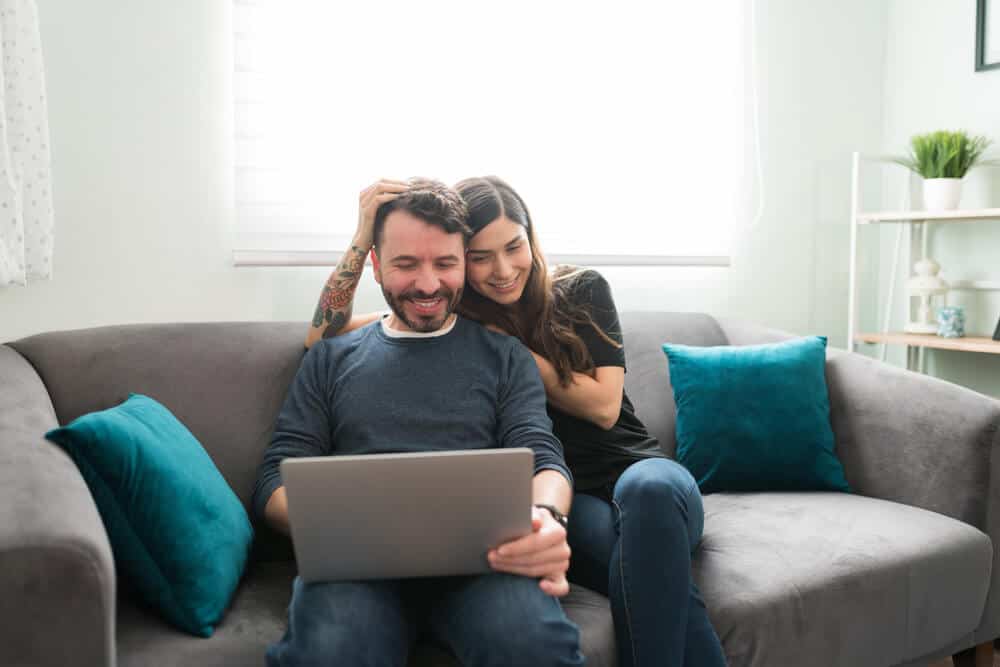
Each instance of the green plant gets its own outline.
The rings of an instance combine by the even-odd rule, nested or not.
[[[895,158],[894,162],[910,169],[926,179],[937,178],[962,178],[972,167],[981,162],[982,154],[992,142],[983,136],[971,137],[964,131],[937,131],[912,137],[910,154],[901,158]]]

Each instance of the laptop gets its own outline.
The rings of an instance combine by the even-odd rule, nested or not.
[[[526,448],[292,458],[281,461],[281,472],[288,499],[288,513],[299,575],[305,582],[342,581],[479,574],[491,571],[486,556],[488,549],[531,532],[531,501],[534,453]]]

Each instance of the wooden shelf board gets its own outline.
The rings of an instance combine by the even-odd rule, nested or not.
[[[948,280],[949,288],[953,290],[1000,290],[1000,280]]]
[[[910,334],[902,332],[891,332],[887,334],[871,333],[856,334],[855,340],[859,342],[899,344],[917,347],[925,347],[950,350],[1000,354],[1000,341],[995,341],[987,337],[979,337],[945,338],[930,334]]]
[[[988,220],[1000,220],[1000,208],[992,208],[988,209],[961,209],[945,211],[891,211],[858,213],[857,220],[859,224],[902,222],[962,222]]]

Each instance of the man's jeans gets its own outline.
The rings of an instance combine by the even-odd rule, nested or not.
[[[463,667],[529,665],[537,667],[583,665],[585,661],[579,650],[579,630],[565,615],[557,599],[543,593],[535,579],[499,573],[478,576],[304,584],[299,577],[294,582],[288,629],[280,642],[269,647],[266,660],[269,667],[314,666],[405,667],[410,647],[419,634],[427,633],[433,640],[451,648]]]
[[[569,579],[610,597],[615,626],[620,667],[714,667],[726,665],[719,640],[711,624],[703,602],[691,576],[691,555],[701,539],[704,520],[702,500],[695,481],[687,470],[672,460],[657,458],[634,463],[621,475],[612,492],[612,505],[593,495],[576,493],[570,514],[568,538],[572,551]]]

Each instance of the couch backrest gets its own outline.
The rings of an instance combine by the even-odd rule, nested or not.
[[[66,424],[83,414],[112,407],[124,401],[130,392],[148,395],[166,406],[191,431],[204,447],[248,510],[258,466],[291,381],[304,354],[305,323],[182,323],[178,324],[127,325],[42,334],[8,344],[30,361],[48,389],[60,424]]]
[[[622,325],[627,367],[625,382],[626,393],[636,408],[636,414],[659,441],[663,452],[672,457],[676,448],[675,432],[676,412],[669,376],[667,359],[661,347],[666,342],[702,346],[728,345],[726,337],[716,320],[710,316],[698,313],[643,312],[625,312],[620,315]]]
[[[248,511],[259,463],[270,440],[274,422],[304,354],[305,323],[250,323],[193,323],[126,325],[40,334],[8,344],[32,364],[48,390],[60,424],[65,424],[84,414],[113,407],[125,400],[130,392],[148,395],[168,407],[202,444]],[[640,312],[621,314],[627,359],[626,389],[640,416],[668,455],[673,455],[675,410],[665,357],[659,345],[667,341],[697,345],[725,344],[725,337],[715,319],[701,314]],[[283,557],[288,546],[265,530],[258,552],[262,557]]]
[[[269,441],[275,418],[304,353],[305,323],[270,323],[194,323],[127,325],[42,334],[11,343],[37,370],[50,393],[60,424],[65,424],[83,414],[117,405],[132,392],[147,394],[167,406],[198,438],[244,503],[248,504],[260,458]],[[660,346],[665,342],[711,346],[729,343],[715,318],[697,313],[627,312],[621,314],[627,365],[625,386],[639,416],[669,455],[674,454],[675,409],[666,358]]]

